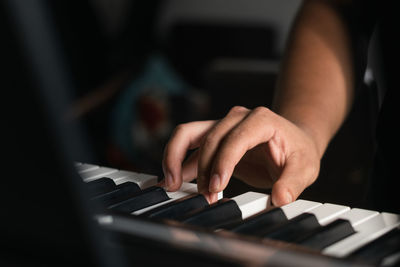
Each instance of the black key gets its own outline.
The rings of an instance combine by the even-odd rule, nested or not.
[[[311,231],[293,242],[317,250],[321,250],[341,240],[346,237],[355,233],[355,231],[351,224],[348,220],[339,219],[327,225],[323,226]]]
[[[115,189],[115,190],[96,196],[91,199],[93,201],[97,201],[102,203],[106,206],[108,206],[114,203],[119,202],[125,199],[134,194],[141,192],[141,190],[139,186],[135,183],[131,182],[127,182],[117,185]]]
[[[356,257],[371,263],[380,264],[384,258],[400,252],[400,230],[397,228],[387,233],[375,240],[360,248],[352,253],[349,257]],[[400,262],[397,262],[398,265]]]
[[[202,208],[209,206],[208,202],[203,195],[199,194],[194,196],[192,195],[179,199],[148,211],[140,215],[149,218],[166,219],[176,219],[183,216],[189,212],[197,209]]]
[[[273,209],[251,217],[233,226],[223,227],[225,229],[231,230],[231,231],[243,234],[249,235],[253,235],[258,236],[262,231],[273,226],[279,225],[287,221],[288,221],[282,209],[278,208]]]
[[[104,178],[102,178],[92,181],[86,183],[90,196],[94,196],[99,195],[112,191],[116,189],[116,185],[112,179],[103,177]]]
[[[288,242],[292,242],[308,233],[310,231],[319,228],[320,226],[316,217],[314,214],[304,213],[278,226],[266,229],[261,235],[266,238],[269,238]]]
[[[152,186],[136,194],[132,195],[125,199],[117,203],[115,203],[107,207],[110,209],[121,212],[130,213],[159,203],[168,200],[169,198],[167,194],[163,188],[156,186]]]
[[[182,218],[178,218],[178,221],[192,225],[207,227],[214,229],[219,228],[220,226],[241,221],[242,219],[242,214],[237,204],[234,200],[226,199],[221,199],[216,203],[212,204],[208,207],[192,211],[186,215]]]

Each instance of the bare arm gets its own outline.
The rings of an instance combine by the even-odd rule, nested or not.
[[[305,188],[312,184],[318,176],[321,158],[329,142],[343,121],[350,108],[353,97],[353,88],[354,78],[350,38],[344,21],[329,2],[321,0],[310,0],[305,2],[297,18],[278,83],[278,92],[275,99],[274,112],[267,108],[261,107],[251,110],[241,107],[234,107],[223,119],[216,121],[194,122],[183,124],[177,127],[166,147],[163,162],[165,177],[165,183],[168,189],[173,191],[179,189],[182,182],[197,178],[199,192],[203,193],[211,203],[216,200],[216,193],[225,188],[232,174],[250,185],[265,188],[272,187],[272,200],[275,205],[280,206],[295,200]],[[197,149],[187,161],[182,163],[188,149]]]
[[[290,39],[285,58],[277,86],[277,92],[273,109],[279,114],[291,121],[309,133],[315,141],[321,157],[331,139],[341,125],[351,106],[354,93],[354,81],[352,48],[348,28],[332,2],[320,0],[307,0],[304,4],[296,20]]]

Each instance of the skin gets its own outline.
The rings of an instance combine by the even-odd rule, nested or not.
[[[332,3],[328,1],[306,0],[299,12],[290,36],[286,53],[278,81],[273,110],[261,106],[252,110],[242,107],[233,107],[222,120],[190,122],[177,126],[165,148],[163,162],[163,168],[165,176],[165,187],[171,192],[179,189],[183,181],[190,181],[197,178],[199,192],[205,195],[210,203],[217,201],[217,193],[226,187],[232,175],[253,186],[261,188],[272,188],[272,203],[278,207],[287,204],[298,198],[302,191],[316,180],[319,172],[320,162],[328,144],[344,120],[350,109],[354,93],[354,75],[352,58],[351,43],[346,25]],[[186,161],[184,161],[188,151],[196,149]]]

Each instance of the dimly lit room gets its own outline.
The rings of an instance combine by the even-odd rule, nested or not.
[[[398,266],[400,262],[400,210],[395,199],[395,159],[397,130],[390,126],[394,123],[394,77],[391,67],[398,55],[388,53],[393,46],[393,9],[376,1],[266,0],[151,0],[30,1],[9,0],[1,4],[2,29],[5,34],[2,51],[3,66],[5,70],[3,106],[8,108],[4,114],[6,173],[2,199],[7,206],[0,263],[10,266],[157,266],[164,264],[203,266]]]

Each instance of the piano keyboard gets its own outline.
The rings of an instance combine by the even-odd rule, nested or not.
[[[156,176],[81,163],[75,163],[78,172],[88,187],[91,201],[95,201],[105,206],[105,212],[98,215],[97,220],[104,227],[133,234],[177,245],[194,246],[194,248],[231,257],[246,257],[253,262],[257,260],[271,262],[271,257],[267,258],[263,244],[278,242],[281,247],[291,247],[313,253],[331,260],[337,259],[390,266],[400,263],[400,215],[355,208],[327,203],[320,203],[301,199],[279,208],[271,206],[269,195],[255,192],[248,192],[229,199],[223,197],[222,191],[218,196],[218,202],[210,205],[202,195],[197,194],[197,184],[184,183],[178,192],[166,192],[163,188],[156,186],[158,181]],[[249,250],[248,254],[237,251],[238,247]],[[175,236],[177,240],[171,240],[171,233]],[[280,256],[280,260],[285,261],[285,257]],[[198,231],[194,237],[192,231]],[[215,243],[220,244],[216,248]]]

